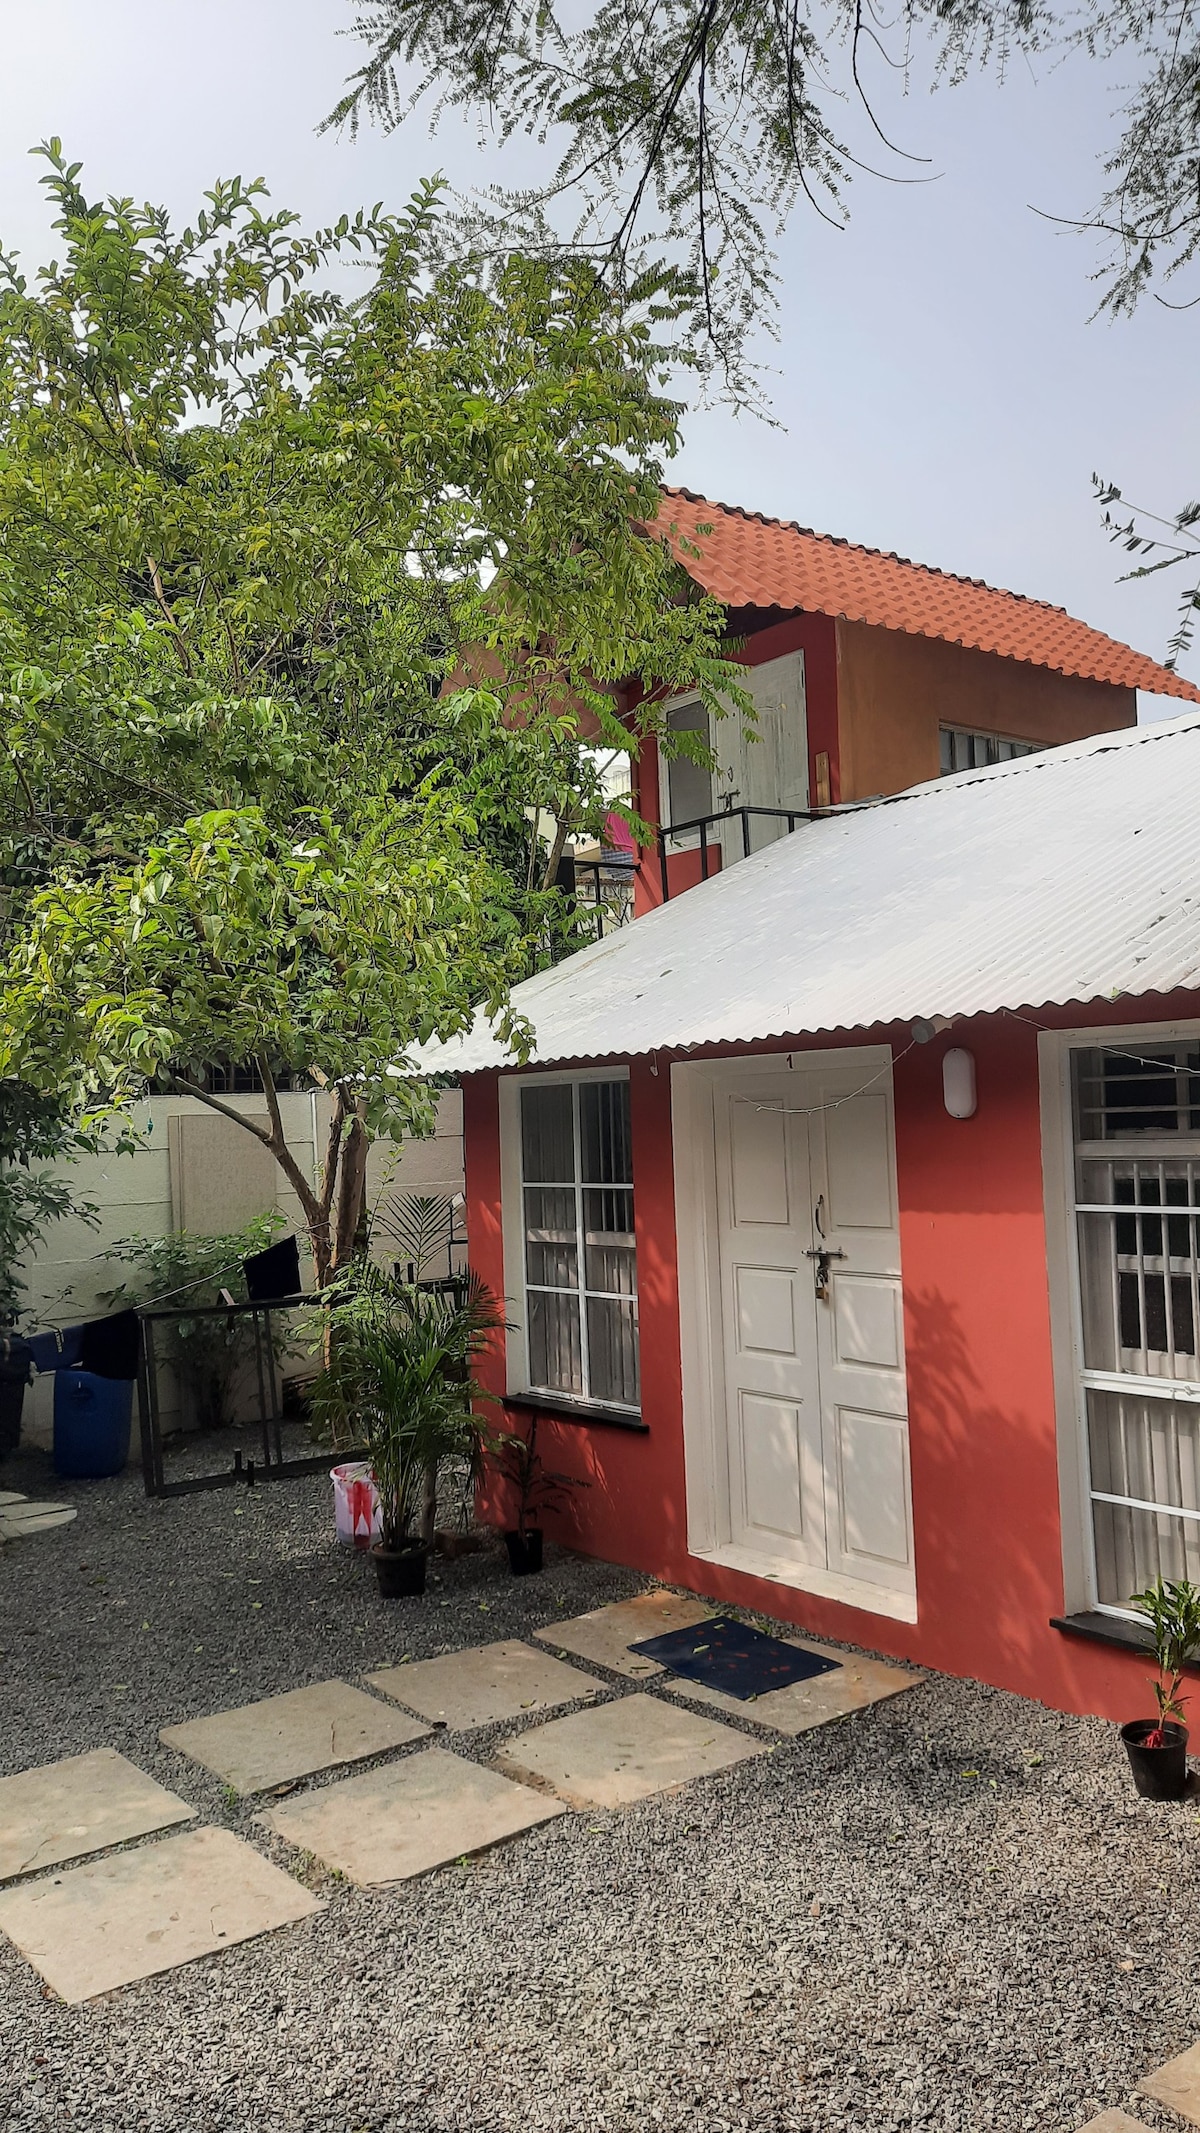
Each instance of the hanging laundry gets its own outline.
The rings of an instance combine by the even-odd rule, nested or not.
[[[140,1335],[138,1316],[132,1309],[83,1325],[79,1362],[84,1370],[101,1377],[122,1380],[134,1380],[137,1375]]]
[[[248,1299],[257,1302],[271,1302],[298,1295],[302,1289],[297,1238],[291,1236],[248,1258],[243,1263]]]
[[[84,1326],[76,1326],[50,1330],[31,1336],[28,1341],[29,1355],[35,1369],[41,1374],[77,1366],[81,1360]]]

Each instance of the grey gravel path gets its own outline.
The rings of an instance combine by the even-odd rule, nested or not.
[[[10,1947],[0,1945],[0,2125],[12,2133],[518,2133],[842,2133],[925,2126],[953,2133],[1068,2133],[1104,2104],[1127,2105],[1139,2074],[1200,2036],[1200,1814],[1135,1804],[1112,1729],[966,1684],[941,1681],[790,1743],[717,1779],[623,1813],[568,1816],[477,1860],[380,1895],[311,1875],[329,1907],[313,1920],[77,2009],[56,2004]],[[441,1566],[426,1600],[384,1608],[367,1562],[334,1549],[325,1479],[148,1504],[132,1480],[52,1488],[82,1507],[76,1524],[0,1552],[0,1772],[109,1743],[294,1870],[297,1858],[265,1838],[214,1780],[157,1744],[157,1726],[306,1682],[509,1636],[640,1589],[632,1574],[553,1554],[543,1578],[513,1581],[498,1550]],[[2,1485],[46,1494],[46,1466],[33,1455],[6,1463]],[[485,1760],[506,1729],[447,1742]]]

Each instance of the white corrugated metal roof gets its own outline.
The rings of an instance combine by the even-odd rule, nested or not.
[[[998,1010],[1200,987],[1200,715],[1194,713],[921,785],[861,811],[821,818],[516,988],[511,1003],[534,1027],[538,1062],[567,1062]],[[513,1062],[485,1023],[462,1039],[423,1047],[414,1060],[425,1071],[469,1072]]]

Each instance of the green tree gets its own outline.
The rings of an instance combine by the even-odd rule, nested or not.
[[[693,593],[653,524],[681,410],[664,393],[672,309],[654,282],[615,299],[591,264],[507,256],[489,263],[443,257],[433,185],[396,217],[376,210],[305,235],[292,214],[269,211],[262,184],[218,183],[191,228],[175,233],[162,209],[88,199],[56,141],[44,150],[62,257],[29,283],[10,259],[0,275],[0,813],[6,865],[0,1070],[101,1120],[156,1083],[191,1092],[268,1145],[302,1203],[320,1281],[354,1249],[369,1137],[427,1123],[430,1104],[396,1070],[408,1045],[464,1028],[481,1005],[520,1046],[505,1000],[544,931],[550,874],[531,831],[528,864],[514,870],[496,841],[550,799],[560,819],[595,808],[580,742],[587,727],[613,746],[635,746],[614,693],[631,674],[669,690],[697,685],[716,710],[731,682],[718,607]],[[314,1184],[288,1146],[277,1093],[285,1079],[325,1089],[331,1115],[323,1175]],[[249,1121],[206,1088],[200,1070],[214,1058],[256,1065],[269,1123]],[[643,698],[639,731],[661,717]]]
[[[95,1142],[75,1129],[60,1098],[13,1080],[0,1080],[0,1330],[11,1328],[19,1318],[26,1286],[21,1265],[47,1225],[71,1215],[95,1227],[98,1215],[92,1203],[77,1196],[62,1166]]]
[[[871,76],[909,87],[914,71],[949,82],[1031,50],[1122,61],[1122,132],[1106,160],[1105,196],[1084,224],[1108,241],[1105,305],[1127,310],[1160,267],[1175,272],[1200,250],[1200,23],[1193,0],[1086,0],[1078,9],[1047,0],[910,0],[886,13],[856,0],[797,0],[596,0],[568,11],[539,0],[353,0],[352,32],[368,49],[325,125],[356,124],[365,116],[391,129],[420,104],[475,113],[501,141],[522,133],[552,147],[543,184],[508,194],[494,220],[552,215],[571,244],[613,265],[639,257],[645,246],[677,261],[693,294],[693,328],[740,392],[749,390],[744,355],[747,328],[773,313],[775,272],[771,241],[800,201],[838,226],[846,219],[847,188],[857,174],[911,177],[923,158],[895,148],[895,104],[876,101]]]

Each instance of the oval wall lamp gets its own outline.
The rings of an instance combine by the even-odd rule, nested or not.
[[[966,1119],[974,1116],[977,1106],[976,1073],[974,1055],[963,1048],[953,1047],[944,1054],[942,1067],[944,1100],[946,1112],[953,1118]]]

